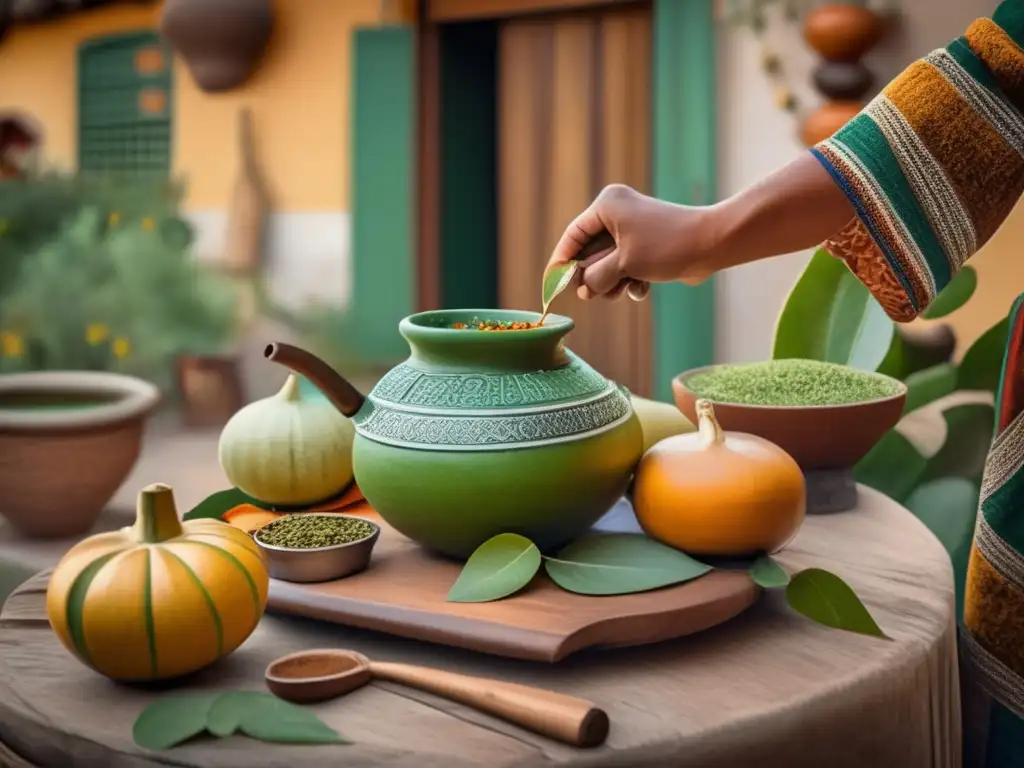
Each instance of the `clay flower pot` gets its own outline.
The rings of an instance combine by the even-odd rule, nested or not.
[[[197,84],[206,92],[217,92],[229,90],[243,84],[255,69],[269,41],[273,25],[273,13],[271,0],[166,0],[160,22],[160,32],[184,58]]]
[[[143,380],[111,373],[68,371],[54,371],[0,375],[0,513],[20,534],[37,538],[62,538],[84,534],[92,527],[110,499],[124,481],[138,459],[145,420],[161,399],[155,386]]]

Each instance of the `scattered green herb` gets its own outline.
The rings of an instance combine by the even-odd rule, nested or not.
[[[802,571],[793,576],[787,588],[787,601],[793,609],[816,622],[829,627],[879,637],[887,637],[849,585],[838,576],[822,569],[813,568]]]
[[[501,599],[518,591],[527,585],[540,569],[541,555],[537,547],[529,539],[517,534],[506,533],[495,536],[483,543],[469,558],[447,597],[449,602],[486,602]]]
[[[539,327],[540,323],[533,323],[522,321],[505,321],[483,320],[475,318],[469,323],[457,322],[452,324],[450,328],[457,329],[466,329],[484,331],[500,331],[527,330]]]
[[[790,581],[789,574],[775,561],[766,555],[757,559],[751,566],[748,571],[754,582],[763,588],[768,589],[784,587],[788,585]]]
[[[639,534],[603,534],[581,538],[560,551],[556,557],[545,557],[545,568],[551,579],[567,591],[589,595],[611,595],[641,592],[693,580],[709,572],[711,567],[680,552]]]
[[[361,519],[339,515],[324,515],[307,513],[289,515],[273,521],[259,528],[255,536],[262,543],[276,547],[300,549],[313,549],[357,542],[372,536],[378,530],[375,526]]]
[[[250,691],[230,691],[221,693],[177,695],[163,698],[146,708],[138,717],[133,727],[133,740],[140,747],[153,750],[169,749],[203,733],[223,738],[240,731],[250,737],[267,742],[319,744],[346,744],[351,743],[307,710],[266,693]]]
[[[901,388],[899,383],[881,375],[856,370],[846,366],[812,360],[794,359],[782,359],[748,364],[716,366],[687,380],[686,384],[697,396],[724,403],[784,406],[809,406],[832,405],[861,402],[889,397],[898,394]]]

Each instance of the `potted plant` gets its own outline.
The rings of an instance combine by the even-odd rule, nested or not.
[[[144,195],[127,194],[123,208],[111,194],[110,203],[75,205],[76,198],[94,182],[48,179],[41,182],[70,214],[56,224],[34,208],[26,210],[25,219],[10,220],[6,229],[23,242],[38,243],[36,251],[22,254],[16,267],[9,270],[0,298],[0,395],[0,448],[5,460],[0,467],[0,512],[24,533],[40,536],[66,536],[83,532],[90,527],[137,460],[145,417],[156,406],[160,391],[172,390],[177,357],[195,351],[223,350],[235,331],[234,293],[190,258],[190,233],[167,200],[149,209],[132,209]],[[46,232],[57,231],[52,238],[31,228],[33,215]],[[46,194],[36,194],[36,205],[45,205]]]

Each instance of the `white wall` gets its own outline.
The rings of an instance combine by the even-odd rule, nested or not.
[[[719,30],[718,63],[719,155],[718,194],[724,197],[735,193],[794,158],[804,147],[798,142],[795,117],[775,107],[773,85],[760,67],[761,45],[750,30],[721,26]],[[784,256],[733,269],[717,277],[716,354],[721,362],[744,362],[768,357],[775,320],[787,294],[810,254],[804,253]],[[889,36],[866,60],[882,86],[910,62],[962,34],[974,18],[992,14],[998,0],[899,0],[900,10]],[[775,15],[764,39],[781,55],[790,85],[805,105],[817,104],[809,79],[817,58],[801,39],[799,28]]]

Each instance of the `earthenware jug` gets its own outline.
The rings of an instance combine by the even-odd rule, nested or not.
[[[468,557],[484,540],[509,531],[528,537],[543,550],[555,549],[584,533],[624,494],[643,449],[642,431],[627,390],[609,381],[566,348],[562,341],[575,325],[568,317],[550,315],[543,326],[527,330],[491,331],[452,328],[452,324],[483,320],[536,322],[537,313],[502,310],[440,310],[416,314],[402,320],[398,328],[412,352],[407,360],[386,373],[366,398],[322,361],[307,352],[285,344],[269,344],[265,356],[308,378],[355,423],[357,434],[353,449],[354,477],[366,499],[392,527],[423,546],[449,556]]]

